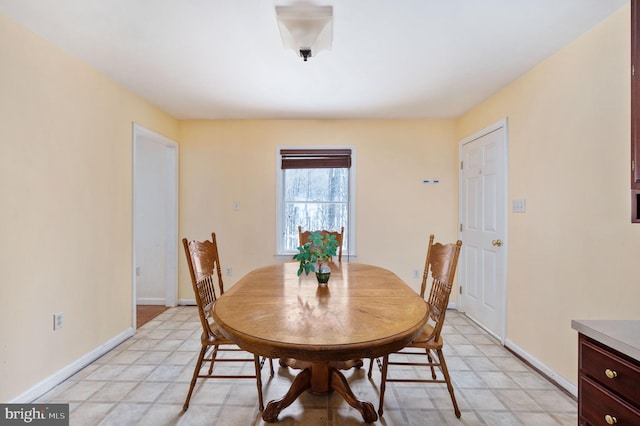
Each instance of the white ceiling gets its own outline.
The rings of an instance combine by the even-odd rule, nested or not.
[[[256,118],[312,119],[389,118],[446,118],[457,117],[518,77],[627,3],[628,0],[327,0],[315,4],[333,6],[333,48],[304,62],[291,51],[282,46],[275,15],[275,6],[294,4],[292,0],[0,0],[0,11],[52,42],[179,119]]]

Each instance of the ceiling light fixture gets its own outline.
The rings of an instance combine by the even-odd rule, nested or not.
[[[280,33],[284,46],[291,49],[306,62],[309,57],[316,56],[321,50],[330,50],[332,42],[332,6],[318,6],[310,4],[297,4],[290,6],[276,6],[276,13]]]

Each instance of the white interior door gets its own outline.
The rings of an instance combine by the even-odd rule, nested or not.
[[[458,270],[460,291],[461,310],[503,342],[505,337],[506,311],[506,228],[507,197],[506,199],[507,141],[506,119],[484,130],[461,141],[460,200],[460,238],[463,242]]]
[[[134,239],[134,309],[136,304],[146,304],[175,306],[177,302],[177,249],[178,245],[177,226],[177,143],[138,125],[134,125],[133,175]]]

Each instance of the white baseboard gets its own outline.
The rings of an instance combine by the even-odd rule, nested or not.
[[[178,301],[178,305],[181,306],[196,306],[196,302],[195,299],[179,299]]]
[[[12,400],[8,401],[10,403],[30,403],[70,377],[77,372],[114,348],[126,340],[134,335],[135,331],[133,328],[129,328],[65,367],[32,387]]]
[[[577,386],[572,384],[553,370],[525,351],[513,342],[506,338],[505,343],[505,347],[512,351],[530,364],[548,378],[575,397],[577,397]]]
[[[166,298],[137,298],[136,300],[136,304],[139,305],[160,305],[165,306],[166,302]]]

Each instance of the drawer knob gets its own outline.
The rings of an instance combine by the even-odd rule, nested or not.
[[[610,415],[606,415],[605,417],[605,421],[610,425],[613,425],[617,423],[617,421],[616,417]]]
[[[609,369],[606,369],[605,371],[605,375],[610,379],[616,378],[617,376],[617,372],[613,370]],[[612,424],[614,423],[609,423]]]

